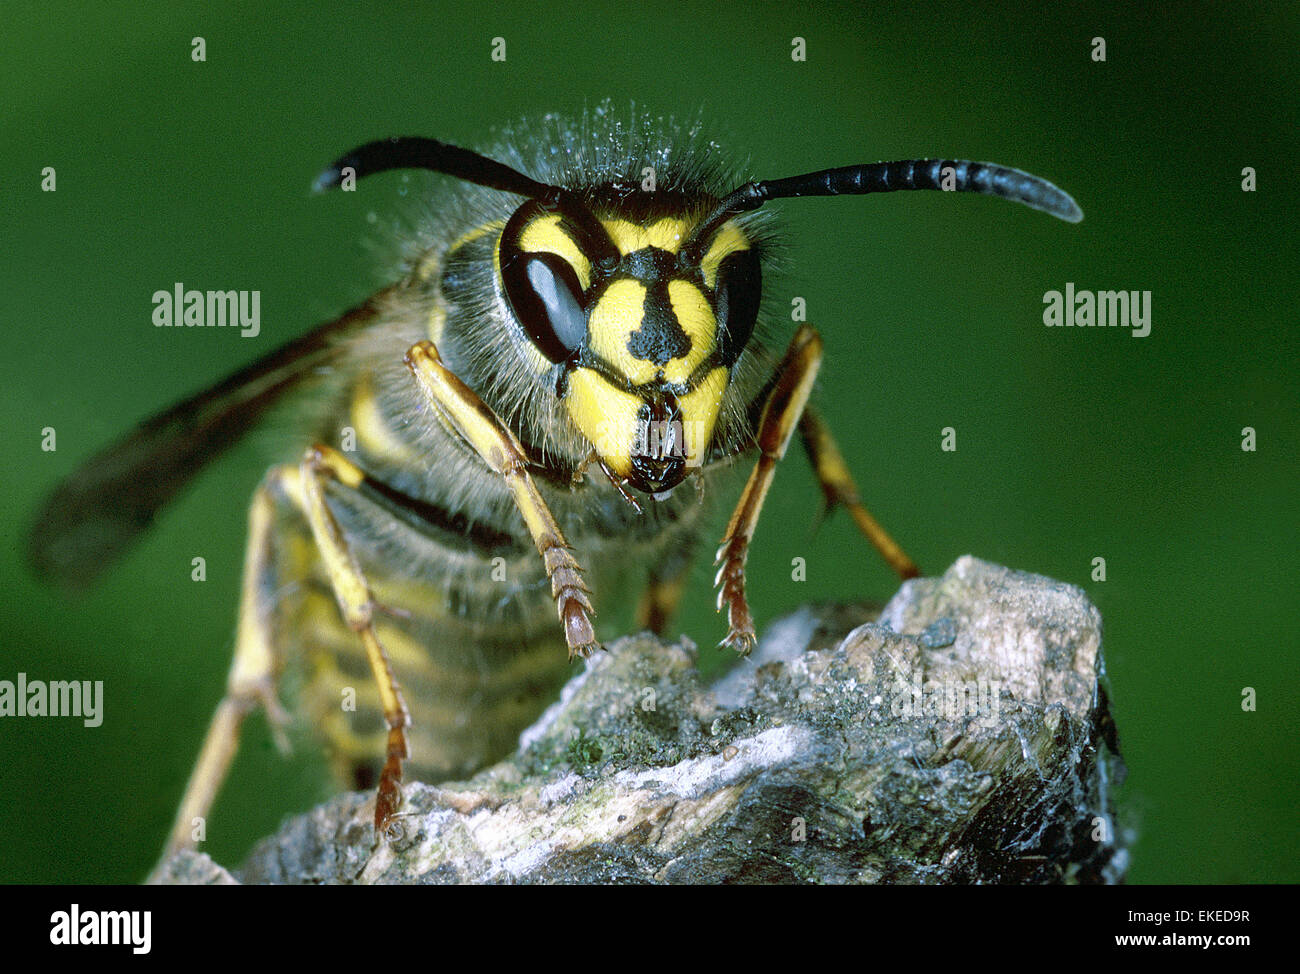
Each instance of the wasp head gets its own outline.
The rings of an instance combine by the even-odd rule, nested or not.
[[[499,286],[514,318],[536,352],[539,368],[559,368],[557,387],[569,416],[608,469],[636,489],[650,494],[671,490],[705,459],[733,366],[753,333],[761,294],[760,254],[737,221],[725,222],[702,237],[696,234],[700,218],[676,213],[632,220],[616,213],[585,219],[533,199],[519,208],[503,230],[496,249]]]

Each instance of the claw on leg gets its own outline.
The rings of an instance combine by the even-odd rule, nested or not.
[[[568,547],[551,534],[543,534],[538,543],[551,584],[551,592],[556,601],[557,613],[564,629],[570,660],[580,657],[587,658],[599,647],[589,616],[595,614],[589,596],[589,590],[582,577],[580,565]]]
[[[726,606],[729,626],[728,634],[718,645],[733,649],[742,656],[748,656],[756,644],[757,639],[753,621],[746,598],[744,583],[744,567],[748,552],[748,540],[743,537],[729,537],[718,550],[715,562],[719,567],[713,584],[718,587],[717,608],[719,612]]]
[[[441,361],[434,343],[425,340],[409,348],[405,359],[429,404],[444,423],[476,451],[487,466],[504,480],[544,562],[571,658],[587,657],[599,647],[589,616],[594,614],[580,565],[570,550],[555,519],[528,470],[528,461],[524,448],[507,426]]]
[[[795,334],[778,371],[778,377],[764,406],[755,440],[760,454],[730,520],[716,558],[719,568],[714,584],[719,587],[718,610],[727,605],[729,630],[721,645],[728,646],[747,656],[757,641],[753,622],[745,596],[744,566],[749,546],[777,465],[784,455],[790,439],[806,406],[820,363],[822,351],[821,341],[813,329],[803,325]]]
[[[330,479],[344,489],[356,490],[365,483],[366,474],[331,447],[317,444],[307,451],[301,464],[304,510],[315,541],[329,574],[332,587],[343,619],[362,641],[371,673],[376,682],[388,730],[386,755],[376,800],[375,823],[377,837],[382,837],[401,806],[402,763],[409,754],[406,733],[410,717],[389,658],[376,633],[374,623],[374,600],[368,583],[326,501],[325,482]]]
[[[374,822],[377,835],[391,840],[402,836],[393,833],[393,826],[404,799],[401,783],[402,779],[402,762],[409,756],[404,727],[389,727],[386,760],[381,773],[376,800],[375,817]]]

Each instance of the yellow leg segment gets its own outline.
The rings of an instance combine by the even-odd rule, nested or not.
[[[526,453],[516,437],[468,387],[443,364],[433,343],[425,340],[413,346],[406,354],[406,361],[415,376],[427,400],[442,422],[473,448],[489,467],[505,481],[545,564],[571,658],[590,655],[598,646],[588,614],[594,614],[581,568],[527,469]]]
[[[271,570],[271,549],[277,509],[284,499],[298,494],[298,470],[292,466],[281,466],[272,469],[255,492],[250,510],[235,654],[228,676],[226,692],[213,717],[168,838],[165,854],[193,847],[238,748],[238,738],[243,719],[259,705],[264,708],[281,751],[288,751],[288,742],[283,729],[289,719],[278,702],[275,683],[280,666],[273,650],[269,619],[273,606],[266,605],[262,592]]]
[[[838,503],[846,508],[860,531],[873,545],[893,570],[903,579],[917,577],[920,573],[916,565],[861,503],[856,485],[838,448],[825,424],[812,408],[807,408],[800,423],[800,431],[803,442],[826,499],[828,514]]]
[[[728,646],[747,656],[756,643],[756,633],[745,595],[744,568],[750,542],[779,460],[783,458],[791,437],[805,409],[822,357],[822,342],[815,330],[805,325],[797,331],[779,368],[777,381],[765,403],[756,439],[760,455],[731,518],[714,562],[719,565],[714,585],[719,587],[717,608],[727,605],[729,632],[720,645]]]
[[[359,490],[365,478],[363,471],[333,448],[318,444],[307,451],[300,465],[304,511],[326,568],[344,620],[361,638],[370,668],[376,682],[388,731],[386,759],[380,776],[374,820],[377,836],[386,834],[401,805],[402,762],[409,756],[406,730],[410,722],[409,714],[389,659],[374,630],[373,622],[374,602],[364,575],[326,501],[324,484],[330,479],[347,489]]]

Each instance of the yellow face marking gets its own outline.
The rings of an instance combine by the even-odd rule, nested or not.
[[[582,434],[593,444],[601,458],[616,475],[626,477],[631,472],[631,453],[637,441],[638,433],[637,418],[642,405],[641,399],[616,388],[594,371],[581,367],[574,369],[569,378],[569,392],[565,402],[569,415]]]
[[[706,285],[711,289],[716,288],[718,272],[721,262],[731,253],[750,249],[750,241],[733,221],[727,221],[715,235],[709,249],[701,262],[701,269]]]
[[[629,336],[643,325],[647,288],[641,283],[628,278],[613,282],[599,298],[589,317],[588,340],[592,351],[636,386],[654,381],[662,370],[664,380],[677,384],[685,383],[715,346],[716,320],[705,296],[698,288],[686,281],[676,280],[669,282],[668,291],[672,312],[692,344],[684,356],[671,359],[662,366],[632,355],[628,347]]]
[[[693,284],[682,280],[673,280],[668,283],[668,292],[673,313],[681,327],[691,341],[691,348],[684,357],[670,359],[663,367],[666,381],[677,384],[684,384],[693,372],[714,348],[717,328],[716,319],[705,295]]]
[[[552,253],[558,255],[573,267],[579,282],[584,291],[591,285],[591,263],[574,240],[560,228],[561,218],[559,214],[550,214],[529,222],[519,237],[519,249],[525,253]]]
[[[628,340],[631,333],[640,327],[644,316],[644,307],[647,290],[642,283],[629,279],[620,279],[611,283],[596,303],[590,314],[588,324],[588,342],[591,350],[632,383],[638,385],[652,381],[660,369],[652,362],[635,358],[628,349]]]
[[[720,367],[711,371],[697,387],[678,401],[682,412],[684,439],[688,466],[700,466],[712,436],[728,381],[728,370]]]
[[[643,436],[639,421],[643,400],[616,388],[594,371],[578,367],[570,375],[569,394],[565,401],[571,418],[582,433],[594,446],[598,454],[613,473],[626,478],[632,470],[632,451]],[[700,466],[711,439],[728,382],[728,370],[720,367],[711,371],[700,385],[679,400],[683,423],[683,442],[689,466]]]
[[[647,247],[656,247],[674,254],[679,250],[692,225],[689,221],[673,217],[665,217],[653,223],[645,226],[621,219],[601,220],[611,239],[622,254],[629,254]]]

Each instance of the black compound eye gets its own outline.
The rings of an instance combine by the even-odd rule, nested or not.
[[[561,362],[572,358],[586,336],[587,314],[583,304],[583,291],[572,266],[558,255],[549,253],[515,253],[514,258],[502,263],[502,278],[507,299],[515,316],[538,349],[552,362]]]
[[[732,252],[724,258],[718,270],[716,297],[716,316],[718,324],[718,353],[721,364],[728,367],[734,364],[753,334],[761,298],[761,274],[758,256],[752,249]]]

